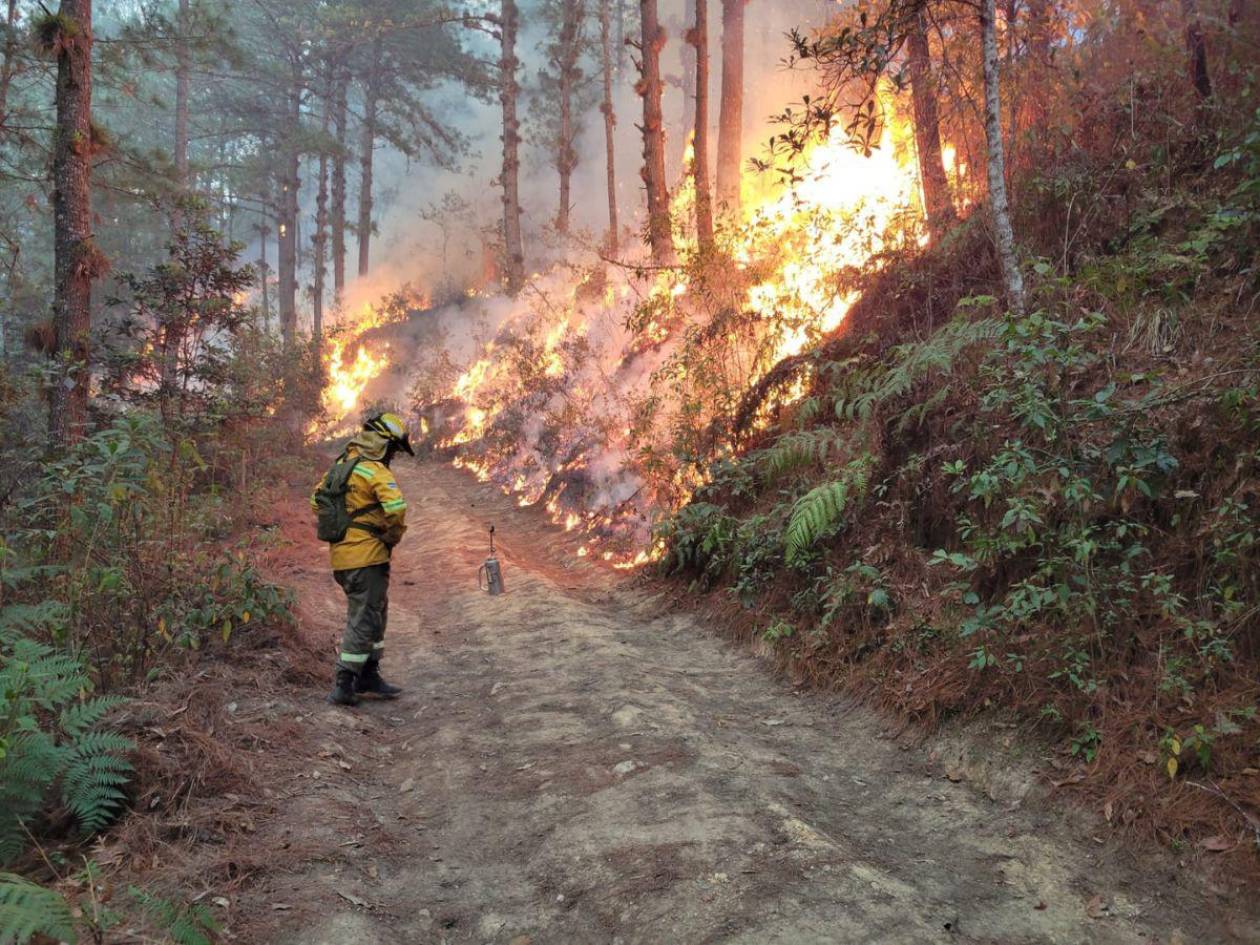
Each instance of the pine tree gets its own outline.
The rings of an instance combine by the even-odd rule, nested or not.
[[[640,62],[640,80],[635,89],[643,100],[644,118],[642,127],[644,164],[642,175],[647,193],[648,236],[653,262],[657,265],[671,265],[675,260],[665,168],[665,135],[662,110],[662,87],[660,67],[660,56],[666,42],[666,33],[659,21],[656,0],[640,0],[641,21]]]
[[[610,254],[615,256],[619,253],[618,206],[616,187],[615,133],[616,119],[612,94],[615,61],[611,47],[610,10],[611,0],[600,0],[600,33],[601,37],[602,99],[601,108],[605,129],[606,167],[606,181],[609,221],[607,247]]]
[[[56,15],[49,15],[40,25],[42,46],[55,54],[57,65],[56,92],[56,121],[52,166],[54,223],[55,289],[53,306],[54,352],[65,371],[65,383],[53,381],[50,408],[51,433],[57,442],[65,444],[81,437],[86,425],[90,379],[88,368],[92,282],[105,266],[93,239],[91,205],[91,158],[98,145],[91,118],[93,33],[92,0],[63,0]]]
[[[938,239],[957,219],[943,162],[939,123],[939,111],[935,75],[932,68],[924,6],[921,2],[915,4],[909,12],[906,33],[909,72],[914,113],[914,127],[919,169],[924,195],[925,212],[933,238]]]
[[[987,175],[989,187],[989,203],[994,225],[995,240],[1008,301],[1015,312],[1022,313],[1026,306],[1024,282],[1016,251],[1014,235],[1011,222],[1005,175],[1005,155],[1002,130],[999,69],[1000,65],[996,34],[996,0],[982,0],[980,13],[983,57],[985,131],[987,146]]]
[[[517,115],[517,102],[519,91],[517,76],[516,42],[519,25],[519,16],[515,0],[502,0],[499,19],[500,56],[499,65],[499,94],[502,111],[502,131],[503,157],[500,183],[503,191],[504,285],[508,292],[514,294],[523,286],[525,274],[524,255],[521,227],[521,210],[519,192],[519,165],[520,127]]]
[[[695,78],[696,100],[695,109],[693,174],[695,194],[695,209],[698,243],[702,250],[712,246],[714,235],[712,200],[709,179],[709,75],[708,8],[707,0],[694,0],[694,23],[689,40],[695,51]]]
[[[748,0],[722,0],[723,22],[722,45],[722,73],[716,175],[716,192],[718,202],[729,212],[738,212],[741,200],[740,186],[741,182],[744,76],[745,14]]]

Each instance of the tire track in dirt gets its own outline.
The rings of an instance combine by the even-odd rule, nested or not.
[[[404,943],[821,945],[835,943],[1141,943],[1243,941],[1216,928],[1209,903],[1179,887],[1174,865],[1098,844],[1062,813],[1031,803],[1000,803],[935,773],[926,752],[888,738],[881,719],[839,700],[793,693],[754,657],[708,633],[698,617],[670,612],[656,596],[598,565],[572,558],[571,542],[533,513],[447,467],[419,464],[395,470],[411,505],[411,530],[395,557],[386,669],[409,692],[396,703],[371,703],[356,711],[298,706],[322,747],[282,790],[285,807],[264,842],[276,842],[277,867],[255,883],[240,905],[263,941],[295,945]],[[302,538],[300,564],[274,577],[296,585],[306,632],[332,645],[343,609],[319,545]],[[485,525],[498,524],[508,594],[493,599],[475,590],[475,572],[485,555]]]

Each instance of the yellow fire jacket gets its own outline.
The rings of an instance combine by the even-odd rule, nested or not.
[[[347,451],[351,456],[360,455],[365,457],[355,468],[349,479],[346,497],[347,511],[351,513],[370,506],[378,506],[353,519],[368,529],[351,527],[342,541],[330,545],[331,568],[336,571],[359,568],[388,562],[394,547],[404,535],[407,505],[391,471],[381,460],[385,452],[385,439],[378,434],[366,430],[348,444]],[[313,495],[311,505],[315,508]]]

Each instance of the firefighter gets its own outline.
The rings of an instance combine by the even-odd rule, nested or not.
[[[386,682],[379,674],[387,619],[391,551],[404,535],[407,505],[389,467],[398,450],[414,456],[405,422],[395,414],[385,413],[370,417],[317,487],[310,503],[317,514],[319,536],[330,543],[331,566],[335,580],[346,594],[348,605],[347,619],[335,671],[335,685],[327,700],[335,705],[357,706],[360,694],[389,699],[396,698],[403,690]]]

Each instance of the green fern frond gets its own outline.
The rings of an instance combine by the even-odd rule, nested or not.
[[[786,560],[790,567],[798,564],[819,538],[839,526],[851,502],[863,498],[869,487],[869,474],[874,460],[867,454],[848,464],[839,479],[819,485],[795,502],[785,533]]]
[[[135,746],[131,740],[110,732],[88,732],[77,741],[74,753],[62,778],[62,798],[86,833],[94,833],[102,829],[115,819],[126,801],[126,795],[122,788],[130,779],[134,767],[122,756]]]
[[[58,893],[10,873],[0,873],[0,941],[6,945],[24,945],[37,935],[43,935],[62,942],[75,942],[77,938],[74,920],[69,906],[63,897]]]
[[[0,640],[12,642],[22,637],[28,637],[48,633],[64,627],[69,613],[68,605],[63,601],[52,599],[47,599],[35,604],[13,604],[0,608]]]
[[[757,466],[762,475],[770,481],[775,481],[792,472],[825,460],[837,441],[835,432],[829,429],[788,433],[779,437],[773,446],[761,452],[757,459]]]
[[[152,922],[164,931],[176,945],[212,945],[213,940],[211,936],[219,931],[219,926],[210,912],[203,906],[196,904],[183,906],[133,886],[127,890]]]
[[[115,694],[88,699],[63,709],[60,719],[62,730],[71,736],[79,737],[95,726],[110,712],[124,704],[128,700]]]
[[[892,350],[889,363],[864,368],[854,367],[844,372],[833,385],[835,393],[834,411],[837,419],[853,422],[866,421],[878,406],[909,393],[916,382],[933,373],[950,375],[959,356],[971,346],[997,339],[1002,329],[1002,324],[993,318],[973,321],[955,321],[943,327],[925,341],[900,346]]]

